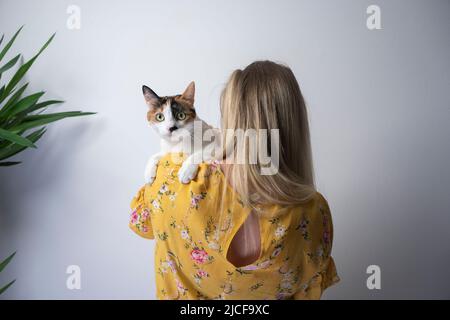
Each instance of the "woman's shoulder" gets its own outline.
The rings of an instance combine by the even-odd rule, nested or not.
[[[188,156],[188,155],[185,154],[180,152],[181,153],[173,152],[169,152],[159,159],[159,166],[172,167],[176,168],[181,166]]]
[[[165,166],[170,166],[175,168],[180,167],[181,167],[186,160],[189,156],[190,155],[185,153],[179,152],[169,152],[164,155],[164,156],[160,158],[159,163]],[[219,162],[212,160],[210,161],[201,161],[198,163],[199,167],[207,167],[211,165],[215,165]]]
[[[162,157],[159,161],[159,166],[176,170],[176,171],[180,169],[183,164],[187,159],[189,155],[179,152],[169,152]],[[212,170],[220,172],[220,163],[216,160],[210,160],[208,161],[201,161],[197,163],[199,172],[203,170],[208,170],[208,171]]]
[[[316,212],[319,211],[329,210],[329,207],[328,202],[326,198],[320,191],[316,190],[312,192],[312,194],[309,201],[306,202],[306,206]]]
[[[320,192],[314,189],[307,198],[302,202],[295,205],[292,205],[288,207],[290,213],[306,212],[315,213],[319,211],[329,210],[328,202],[325,196]],[[282,206],[278,206],[276,207],[283,208]]]
[[[198,189],[205,191],[213,186],[215,186],[220,182],[224,182],[224,175],[220,167],[219,162],[215,160],[199,162],[196,173],[194,178],[187,183],[181,183],[179,177],[179,173],[183,166],[189,155],[181,153],[166,153],[159,161],[156,179],[155,182],[159,182],[163,183],[170,175],[171,184],[181,187],[185,186],[193,191]]]
[[[318,191],[317,190],[315,195],[317,207],[320,209],[318,210],[327,210],[329,213],[329,206],[328,202],[326,198],[321,192]]]
[[[329,205],[327,200],[325,196],[320,192],[316,190],[312,198],[312,200],[310,206],[310,214],[313,215],[320,220],[330,220],[331,218],[331,213]]]
[[[321,192],[315,190],[309,198],[310,199],[301,204],[291,207],[289,211],[289,219],[292,223],[300,225],[308,224],[309,228],[314,228],[314,229],[326,227],[327,228],[332,228],[332,223],[330,207],[326,198]]]

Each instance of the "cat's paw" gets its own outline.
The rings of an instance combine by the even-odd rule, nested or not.
[[[198,164],[193,164],[188,162],[184,162],[178,172],[178,177],[180,182],[184,184],[188,183],[196,177],[199,166]]]
[[[151,185],[154,181],[156,176],[157,168],[158,164],[154,162],[149,162],[146,167],[145,173],[144,175],[145,183]]]

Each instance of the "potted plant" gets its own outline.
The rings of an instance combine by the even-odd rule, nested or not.
[[[45,133],[47,124],[69,117],[75,117],[93,114],[92,112],[71,111],[65,112],[47,113],[46,110],[53,105],[61,104],[64,101],[56,100],[50,100],[40,101],[45,92],[42,91],[37,93],[25,94],[28,83],[20,85],[20,82],[38,57],[47,47],[53,39],[55,35],[54,33],[37,53],[29,60],[18,67],[17,70],[7,82],[3,83],[2,78],[3,73],[16,66],[22,55],[18,54],[2,65],[2,61],[22,29],[22,26],[3,47],[4,34],[0,39],[0,167],[12,166],[21,163],[17,161],[9,161],[10,158],[28,148],[36,148],[35,144]],[[14,257],[14,253],[0,263],[0,273]],[[14,280],[3,286],[0,285],[0,295],[15,282]]]

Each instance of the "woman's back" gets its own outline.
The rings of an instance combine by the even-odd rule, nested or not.
[[[276,214],[281,207],[277,205],[266,207],[263,214],[257,214],[244,204],[229,185],[218,163],[202,163],[196,179],[185,185],[179,182],[177,175],[180,165],[173,161],[173,155],[166,155],[160,162],[156,179],[153,184],[142,188],[132,202],[132,212],[130,226],[136,233],[144,237],[156,240],[155,264],[157,292],[158,299],[259,299],[320,298],[323,290],[338,280],[333,260],[330,255],[333,235],[332,220],[327,202],[321,194],[317,192],[310,202],[289,209],[281,215]],[[237,256],[234,246],[245,245],[232,239],[243,241],[239,231],[248,217],[259,225],[259,244],[260,252],[241,257]],[[250,262],[243,265],[237,263],[246,260]]]

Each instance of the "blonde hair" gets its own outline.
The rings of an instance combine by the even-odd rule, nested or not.
[[[289,67],[269,61],[255,61],[242,70],[234,70],[221,94],[220,103],[222,118],[223,146],[222,159],[226,159],[230,152],[238,153],[237,146],[234,140],[227,139],[225,129],[244,130],[255,129],[257,133],[262,129],[266,129],[269,133],[271,129],[279,129],[279,157],[278,172],[273,175],[261,175],[262,165],[259,160],[255,163],[231,164],[227,170],[227,175],[233,183],[233,187],[245,205],[255,206],[276,204],[285,207],[289,207],[304,203],[311,199],[316,191],[314,182],[313,165],[307,112],[304,100],[295,76]],[[245,158],[249,159],[249,145],[245,142],[244,149]],[[270,141],[266,141],[269,151],[264,150],[270,155]]]

